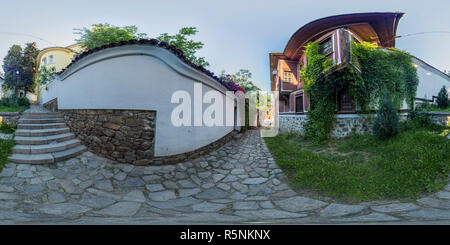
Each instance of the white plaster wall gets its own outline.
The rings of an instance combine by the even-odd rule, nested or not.
[[[225,96],[225,88],[208,76],[187,65],[168,50],[154,46],[142,45],[128,45],[99,51],[84,58],[74,64],[59,77],[60,81],[54,81],[43,94],[42,104],[56,97],[58,97],[58,109],[118,109],[153,110],[157,111],[155,142],[155,156],[167,156],[192,151],[216,141],[233,130],[233,126],[187,126],[175,127],[171,122],[171,111],[179,104],[171,104],[171,98],[173,93],[178,90],[187,91],[191,96],[191,108],[194,104],[194,83],[198,82],[202,83],[202,90],[203,94],[211,90],[219,91],[224,101],[225,109],[225,99],[234,100],[234,98]],[[192,108],[191,112],[192,124],[194,121],[194,111]],[[203,110],[209,105],[203,104]],[[224,111],[223,119],[227,118]]]
[[[421,98],[431,100],[433,96],[437,96],[441,88],[445,85],[450,94],[450,78],[439,72],[431,68],[424,64],[420,61],[414,58],[413,61],[416,66],[419,79],[419,84],[417,89],[416,98]]]
[[[40,88],[39,103],[45,103],[57,97],[57,93],[58,94],[61,81],[58,79],[56,79],[48,83],[46,88],[44,87]]]

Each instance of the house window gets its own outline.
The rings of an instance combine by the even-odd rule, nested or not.
[[[303,93],[302,95],[296,96],[295,99],[295,111],[298,113],[303,113],[304,109],[303,111]]]
[[[291,83],[292,81],[292,77],[293,75],[291,71],[284,71],[284,82]]]
[[[353,101],[351,97],[348,93],[349,92],[342,92],[344,93],[340,93],[339,100],[339,111],[354,111]]]
[[[284,96],[283,94],[280,98],[282,101],[284,109],[283,111],[289,111],[290,109],[289,110],[290,106],[290,102],[289,104],[290,101],[289,96],[284,94]]]
[[[320,43],[320,50],[321,54],[326,55],[328,55],[332,53],[333,51],[332,40],[330,36]]]
[[[46,65],[47,63],[47,58],[43,58],[42,61],[43,65]]]
[[[285,100],[285,106],[288,108],[290,108],[290,104],[289,101],[290,103],[289,98],[285,98],[284,102]]]
[[[49,63],[54,63],[54,57],[55,56],[51,55],[49,57]]]

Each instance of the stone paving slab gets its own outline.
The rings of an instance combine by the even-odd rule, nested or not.
[[[251,130],[215,151],[196,159],[174,165],[160,166],[136,166],[116,163],[87,152],[74,158],[54,164],[35,166],[23,164],[6,163],[0,175],[0,224],[234,224],[238,223],[247,224],[265,223],[270,224],[357,224],[390,223],[403,224],[432,223],[445,224],[450,223],[450,201],[449,197],[450,185],[445,186],[445,190],[425,196],[413,203],[401,203],[397,201],[384,201],[370,202],[352,205],[327,202],[300,195],[287,186],[286,177],[278,167],[258,131]]]

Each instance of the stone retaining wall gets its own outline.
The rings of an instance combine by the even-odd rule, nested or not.
[[[20,117],[21,113],[19,112],[0,112],[0,123],[7,123],[12,125],[17,126],[19,117]]]
[[[434,124],[436,124],[444,126],[450,126],[450,112],[430,112],[428,113],[432,115],[431,118],[431,119]]]
[[[90,151],[107,158],[123,163],[129,163],[139,165],[146,165],[152,163],[154,152],[154,143],[156,111],[132,110],[98,110],[90,109],[88,110],[59,110],[63,113],[66,124],[87,147]]]
[[[158,157],[154,157],[155,127],[156,117],[157,113],[155,111],[135,110],[90,110],[59,110],[64,116],[65,121],[68,126],[89,150],[94,153],[101,156],[118,162],[139,165],[153,165],[172,164],[192,159],[217,149],[232,139],[236,132],[232,132],[212,143],[198,149],[180,154],[170,156]]]
[[[303,126],[306,121],[306,115],[281,115],[280,113],[279,118],[279,131],[282,132],[291,132],[299,134],[303,134],[305,133],[304,126]]]
[[[367,114],[363,115],[359,114],[336,114],[336,122],[333,128],[330,133],[330,136],[334,138],[342,138],[350,135],[353,129],[357,134],[367,134],[371,133],[372,122],[375,115],[371,114]],[[304,129],[303,125],[307,119],[305,114],[297,115],[299,114],[279,114],[279,128],[280,132],[294,132],[300,134],[304,134]],[[400,114],[400,120],[406,120],[406,114]]]

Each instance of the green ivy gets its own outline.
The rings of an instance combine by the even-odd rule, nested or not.
[[[360,44],[351,43],[351,64],[333,64],[331,60],[324,55],[320,54],[320,45],[316,42],[310,42],[306,47],[307,66],[300,70],[305,91],[310,99],[310,109],[307,113],[307,120],[305,126],[306,131],[305,136],[318,143],[328,138],[335,121],[337,95],[342,92],[347,91],[360,108],[359,112],[364,113],[376,109],[383,99],[383,95],[387,94],[389,100],[393,102],[396,109],[400,108],[404,100],[412,109],[417,88],[418,80],[416,69],[413,65],[411,57],[408,53],[394,49],[386,50],[380,49],[369,43],[364,42]]]
[[[385,94],[388,94],[388,99],[392,101],[398,110],[405,101],[412,110],[417,89],[418,82],[417,71],[412,62],[412,57],[406,52],[392,48],[388,50],[378,48],[374,45],[366,42],[359,44],[352,43],[352,56],[357,57],[359,63],[361,68],[361,75],[363,79],[363,84],[362,89],[353,91],[356,93],[363,93],[355,99],[361,107],[362,111],[375,110],[382,101]]]

